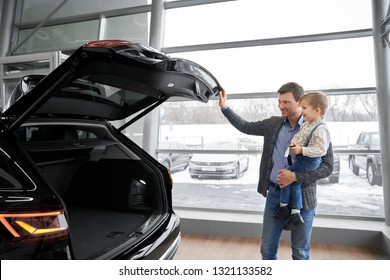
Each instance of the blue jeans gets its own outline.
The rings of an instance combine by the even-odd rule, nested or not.
[[[283,226],[287,218],[285,219],[275,219],[274,214],[280,203],[280,190],[270,186],[268,192],[263,217],[262,236],[261,251],[262,259],[267,260],[276,260],[281,237],[283,230]],[[304,221],[303,225],[291,231],[291,238],[292,258],[295,260],[306,260],[310,259],[310,241],[313,222],[315,214],[315,209],[311,209],[309,210],[301,210],[301,215]]]
[[[301,183],[294,182],[281,190],[280,198],[281,196],[280,202],[285,204],[289,204],[290,208],[297,209],[303,209],[302,200]],[[293,165],[287,168],[289,170],[299,172],[304,172],[313,171],[318,168],[321,162],[321,158],[312,158],[301,155],[303,154],[298,154],[295,159]]]

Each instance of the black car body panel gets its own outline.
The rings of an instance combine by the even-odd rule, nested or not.
[[[124,41],[95,41],[83,46],[50,74],[44,77],[38,75],[24,77],[13,92],[7,106],[1,115],[0,150],[0,230],[0,259],[168,259],[173,257],[180,241],[180,221],[173,211],[171,194],[172,184],[168,170],[111,124],[110,121],[123,119],[135,114],[139,115],[152,109],[172,96],[179,96],[207,102],[210,97],[218,94],[220,88],[216,79],[205,69],[193,62],[169,57],[150,48]]]

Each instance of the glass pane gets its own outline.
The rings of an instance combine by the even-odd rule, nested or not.
[[[1,108],[2,106],[1,111],[4,105],[5,106],[6,105],[11,94],[15,88],[18,83],[20,79],[18,78],[14,78],[16,79],[8,79],[4,80],[4,87],[3,85],[4,92],[4,96],[2,93],[1,97],[0,95],[1,99],[5,98],[3,99],[5,100],[0,100],[1,104],[0,106]]]
[[[34,72],[43,72],[38,70],[45,70],[47,71],[50,67],[50,60],[41,60],[39,61],[32,61],[18,62],[6,64],[4,64],[4,72],[5,76],[12,75],[20,73],[24,71],[29,71],[29,73]]]
[[[142,102],[142,101],[151,98],[140,92],[132,91],[118,86],[118,87],[110,85],[116,82],[112,75],[97,74],[99,75],[87,75],[81,78],[72,81],[60,90],[58,94],[60,95],[64,94],[73,96],[77,99],[88,100],[99,103],[111,104],[117,110],[129,110],[130,107],[134,106],[134,107],[141,103],[147,103],[146,101]],[[131,80],[126,84],[131,85]]]
[[[43,52],[57,50],[76,49],[87,42],[97,40],[98,38],[98,28],[99,24],[98,20],[92,20],[83,22],[64,24],[52,26],[42,27],[37,31],[24,43],[17,49],[17,53],[20,54],[24,53]],[[20,30],[19,37],[19,43],[23,42],[33,31],[33,29]]]
[[[11,157],[0,148],[0,190],[3,194],[7,192],[13,192],[11,193],[20,192],[24,192],[34,190],[36,187],[35,183],[28,177],[25,171],[21,168],[19,164],[10,158]]]
[[[81,1],[75,0],[68,0],[66,4],[59,9],[53,16],[52,19],[95,13],[110,10],[120,9],[138,6],[148,4],[152,1],[148,0],[117,0],[113,1],[97,0],[85,0]],[[23,1],[22,23],[34,21],[42,21],[64,1],[62,0],[27,0]]]
[[[186,58],[202,65],[214,75],[228,92],[232,93],[263,92],[275,92],[283,84],[290,81],[296,81],[308,89],[328,89],[366,87],[375,87],[374,51],[371,37],[363,38],[292,44],[239,48],[169,54],[173,57],[176,56]]]
[[[160,142],[173,141],[186,144],[188,150],[184,153],[193,154],[189,164],[189,168],[176,170],[172,174],[174,184],[173,193],[173,206],[253,211],[263,211],[265,200],[257,191],[257,186],[263,141],[263,137],[243,134],[234,128],[225,118],[220,111],[216,100],[203,104],[196,102],[166,102],[161,109]],[[355,146],[360,133],[378,131],[379,127],[377,114],[376,95],[370,95],[355,95],[329,96],[330,106],[326,115],[326,122],[330,130],[334,153],[334,173],[329,177],[320,181],[317,188],[317,194],[318,202],[317,213],[321,214],[378,217],[384,217],[383,198],[383,191],[382,186],[370,183],[367,177],[367,168],[361,168],[358,173],[353,167],[350,160],[353,154],[349,150]],[[276,98],[256,98],[258,99],[229,100],[229,106],[239,115],[249,121],[260,120],[275,115],[280,115]],[[220,148],[213,148],[208,154],[201,150],[208,144],[217,142],[239,143],[244,149],[246,154],[237,153],[235,159],[239,155],[241,159],[248,160],[248,168],[237,176],[227,173],[221,174],[221,167],[230,167],[234,173],[236,159],[232,160],[231,148],[226,154],[216,153]],[[202,172],[202,176],[191,171],[192,160]],[[224,161],[218,159],[221,155],[226,156]],[[221,166],[216,166],[217,161]],[[367,167],[367,155],[365,158]]]
[[[144,45],[148,45],[149,29],[150,24],[148,19],[150,18],[149,14],[136,14],[130,15],[117,17],[107,18],[107,28],[106,32],[105,39],[120,39],[140,43]]]
[[[176,46],[223,42],[292,36],[353,30],[372,28],[371,1],[367,0],[346,0],[342,1],[334,0],[281,0],[275,1],[241,0],[239,1],[231,1],[213,4],[171,9],[167,9],[165,46]]]

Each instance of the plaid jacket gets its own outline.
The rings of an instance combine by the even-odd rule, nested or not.
[[[273,150],[279,130],[283,122],[283,118],[279,116],[274,116],[270,118],[255,122],[249,122],[243,119],[235,113],[229,107],[221,111],[227,119],[235,128],[244,133],[251,135],[264,136],[264,142],[260,166],[258,187],[257,191],[261,194],[266,197],[269,186],[271,173],[273,164],[272,159]],[[303,208],[305,210],[312,209],[317,206],[316,189],[317,186],[316,181],[319,179],[328,177],[333,172],[333,157],[332,144],[330,144],[326,155],[322,157],[322,162],[318,169],[310,172],[296,172],[297,181],[302,184]]]

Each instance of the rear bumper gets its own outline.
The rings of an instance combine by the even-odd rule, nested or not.
[[[145,247],[144,247],[135,254],[130,257],[124,257],[125,259],[140,260],[169,260],[173,258],[177,251],[180,244],[181,239],[180,228],[180,219],[176,214],[172,213],[167,224],[166,228],[159,231],[163,233],[161,233],[154,242]]]
[[[161,256],[160,260],[172,260],[175,255],[179,247],[181,240],[181,234],[179,233],[175,240],[165,253],[165,254]]]
[[[232,177],[236,176],[237,171],[235,166],[226,166],[220,167],[222,166],[214,167],[196,167],[190,166],[189,171],[190,175],[192,176],[213,177]]]

